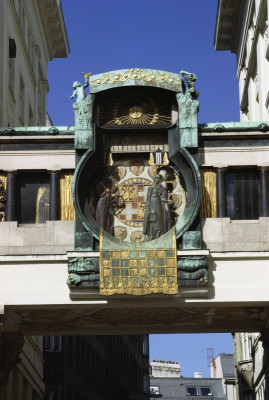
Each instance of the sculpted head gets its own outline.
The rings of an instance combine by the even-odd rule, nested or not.
[[[163,180],[166,180],[168,176],[168,172],[164,169],[163,169],[161,170],[160,170],[158,174],[162,176]]]
[[[156,183],[160,183],[163,179],[162,175],[158,174],[156,174],[153,179],[154,179],[155,184]]]
[[[76,81],[73,83],[73,87],[74,89],[80,86],[81,86],[80,82]]]

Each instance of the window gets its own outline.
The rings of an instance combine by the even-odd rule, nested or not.
[[[45,396],[45,400],[60,400],[60,394],[56,392],[46,392]]]
[[[9,41],[9,58],[16,58],[16,45],[15,40],[10,38]]]
[[[194,386],[189,386],[191,387],[187,387],[187,395],[190,396],[198,396],[198,388]]]
[[[143,347],[142,354],[146,356],[150,355],[149,354],[149,339],[148,335],[145,335],[144,333],[143,338]]]
[[[25,87],[24,82],[22,76],[20,76],[20,86],[19,103],[19,116],[21,124],[22,126],[24,123],[25,105]]]
[[[203,396],[212,396],[212,391],[211,387],[200,387],[202,397]]]
[[[232,220],[242,220],[246,219],[250,220],[259,218],[259,186],[258,171],[255,169],[243,169],[241,170],[233,170],[227,171],[225,176],[226,184],[227,212],[227,216]]]
[[[31,107],[29,104],[29,113],[28,124],[29,126],[33,126],[34,125],[33,112]]]
[[[55,336],[45,336],[45,342],[44,347],[45,351],[50,352],[61,352],[61,336],[57,335],[53,335]]]
[[[49,199],[50,195],[49,180],[49,175],[45,173],[23,173],[18,176],[18,222],[27,224],[28,223],[45,223],[49,218]]]
[[[61,400],[61,385],[47,385],[48,387],[45,394],[45,400]],[[52,387],[49,387],[50,386]]]
[[[159,387],[160,386],[150,386],[150,394],[152,395],[156,394],[160,394]]]
[[[9,88],[11,89],[13,97],[15,94],[15,85],[14,87],[15,79],[15,58],[10,58],[9,61],[8,79]]]

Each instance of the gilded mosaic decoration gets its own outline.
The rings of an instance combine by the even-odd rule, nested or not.
[[[174,229],[172,229],[164,235],[163,248],[158,250],[150,248],[146,243],[142,243],[131,249],[116,245],[107,233],[102,230],[100,238],[100,295],[106,295],[121,294],[144,295],[154,293],[177,294],[178,290],[177,273],[177,261],[176,242]]]
[[[116,161],[112,166],[106,167],[102,167],[93,183],[89,196],[89,203],[90,209],[100,227],[116,238],[127,242],[140,243],[154,239],[169,231],[175,224],[182,214],[186,204],[186,198],[179,172],[173,166],[165,166],[149,165],[148,160],[142,158],[136,159]],[[156,184],[156,175],[159,175],[159,180]]]

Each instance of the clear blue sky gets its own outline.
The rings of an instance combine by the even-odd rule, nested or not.
[[[50,89],[47,108],[54,125],[74,125],[74,120],[72,106],[72,102],[69,98],[73,91],[72,85],[75,80],[82,81],[82,71],[96,74],[117,69],[138,67],[158,69],[173,72],[184,70],[195,73],[198,78],[196,87],[200,94],[200,102],[199,123],[239,121],[238,84],[236,78],[236,63],[235,56],[229,52],[216,52],[213,45],[217,4],[217,0],[61,0],[71,51],[67,59],[56,59],[49,63],[49,81]],[[232,353],[232,339],[230,334],[202,335],[151,335],[151,344],[150,359],[163,359],[180,362],[183,376],[192,376],[194,371],[201,371],[204,376],[208,376],[206,348],[213,347],[216,357],[220,352]]]
[[[77,80],[82,81],[82,72],[91,72],[95,74],[118,69],[135,67],[159,69],[164,71],[177,72],[184,70],[195,73],[198,77],[196,88],[200,93],[199,99],[200,103],[199,122],[226,122],[239,120],[238,87],[236,76],[235,55],[228,52],[216,52],[213,45],[217,4],[217,0],[79,0],[62,0],[62,5],[71,51],[67,59],[56,59],[49,63],[49,79],[50,91],[48,97],[48,110],[54,125],[74,125],[74,120],[72,106],[72,102],[69,98],[73,91],[72,86],[73,82]]]
[[[150,335],[150,362],[154,359],[158,359],[170,361],[178,361],[181,368],[181,375],[184,377],[193,377],[194,372],[202,372],[203,377],[210,377],[210,369],[207,365],[207,348],[213,348],[214,356],[215,357],[221,353],[233,354],[233,342],[231,334],[219,333],[221,334],[178,334],[156,335]]]

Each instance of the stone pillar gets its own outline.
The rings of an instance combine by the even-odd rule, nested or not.
[[[269,330],[268,328],[264,328],[263,330],[262,328],[259,339],[262,343],[264,351],[268,359],[269,357]]]
[[[217,218],[223,218],[227,217],[227,210],[226,193],[225,174],[226,168],[217,168],[216,172],[217,174]]]
[[[260,199],[260,214],[259,212],[260,217],[269,217],[269,167],[260,167],[259,169]]]
[[[7,174],[7,182],[6,193],[7,197],[6,204],[6,213],[5,220],[8,221],[15,221],[16,219],[16,175],[17,171],[8,171]]]
[[[6,400],[8,397],[9,379],[10,381],[11,372],[16,366],[20,361],[19,356],[22,350],[24,342],[24,338],[22,334],[17,332],[7,333],[5,332],[1,334],[0,341],[0,399]]]
[[[58,220],[59,218],[59,171],[51,171],[50,174],[50,195],[49,216],[49,220],[53,221],[54,220]]]

